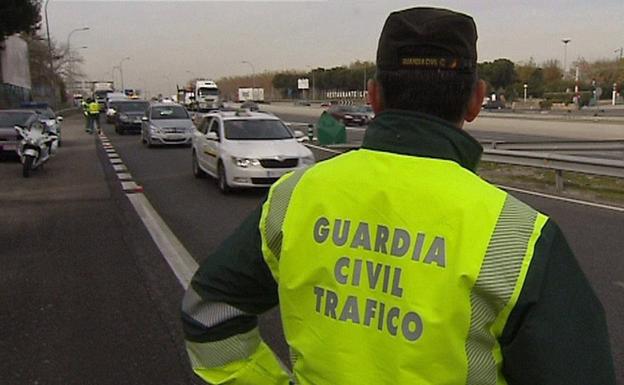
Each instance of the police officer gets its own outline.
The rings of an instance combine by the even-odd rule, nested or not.
[[[87,107],[89,118],[89,134],[95,131],[97,125],[97,132],[100,133],[100,123],[99,119],[100,113],[100,106],[97,101],[93,99],[89,99],[88,107]]]
[[[341,385],[468,384],[613,385],[615,380],[603,309],[555,222],[474,174],[483,148],[461,128],[478,116],[487,86],[477,78],[476,29],[472,17],[444,9],[414,8],[392,13],[386,21],[378,45],[376,79],[369,82],[369,97],[376,116],[367,129],[362,148],[285,176],[273,186],[261,210],[257,210],[199,267],[183,299],[182,314],[187,349],[194,371],[209,384],[270,384]],[[293,373],[288,375],[259,336],[256,317],[279,304],[285,337],[290,348]]]

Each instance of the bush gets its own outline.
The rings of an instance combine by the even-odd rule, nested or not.
[[[552,108],[553,102],[550,100],[546,99],[539,102],[540,109],[543,110],[549,110]]]

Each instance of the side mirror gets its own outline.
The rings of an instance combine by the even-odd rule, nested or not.
[[[149,120],[148,117],[144,116],[140,119],[144,122],[147,122]]]
[[[300,138],[305,136],[305,134],[300,130],[294,130],[294,134],[296,138]]]
[[[58,122],[62,122],[63,120],[63,116],[57,116],[57,120]]]
[[[219,138],[215,132],[213,131],[209,132],[205,135],[205,136],[207,140],[218,141],[219,139]]]

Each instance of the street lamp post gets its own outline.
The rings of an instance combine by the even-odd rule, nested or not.
[[[254,102],[256,100],[255,95],[256,94],[255,87],[256,89],[255,82],[255,69],[252,63],[248,61],[242,61],[243,64],[246,64],[245,63],[250,65],[252,70],[252,98]]]
[[[566,77],[566,73],[567,73],[566,69],[567,65],[567,46],[571,39],[567,38],[565,38],[561,40],[564,44],[564,60],[563,64],[564,78]]]
[[[122,63],[127,60],[130,60],[130,57],[124,57],[120,62],[119,66],[118,66],[120,74],[121,87],[121,91],[124,92],[125,92],[124,82],[122,66]]]
[[[527,94],[528,84],[526,83],[525,82],[523,86],[524,90],[524,101],[526,104],[527,100]]]
[[[69,63],[68,66],[68,79],[70,84],[74,82],[73,75],[73,60],[71,51],[70,40],[72,35],[76,32],[85,31],[87,31],[91,28],[87,27],[82,27],[84,28],[78,28],[74,29],[68,34],[67,41],[67,51]]]
[[[49,0],[46,0],[44,7],[45,18],[46,26],[47,39],[48,47],[49,62],[50,76],[52,76],[53,72],[53,64],[52,51],[50,34],[49,29],[49,25],[47,9],[48,4]]]

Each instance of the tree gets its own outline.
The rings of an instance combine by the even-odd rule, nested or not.
[[[40,18],[40,8],[41,4],[39,0],[2,0],[0,3],[0,41],[3,41],[6,37],[16,33],[25,32],[33,32],[39,28]]]

